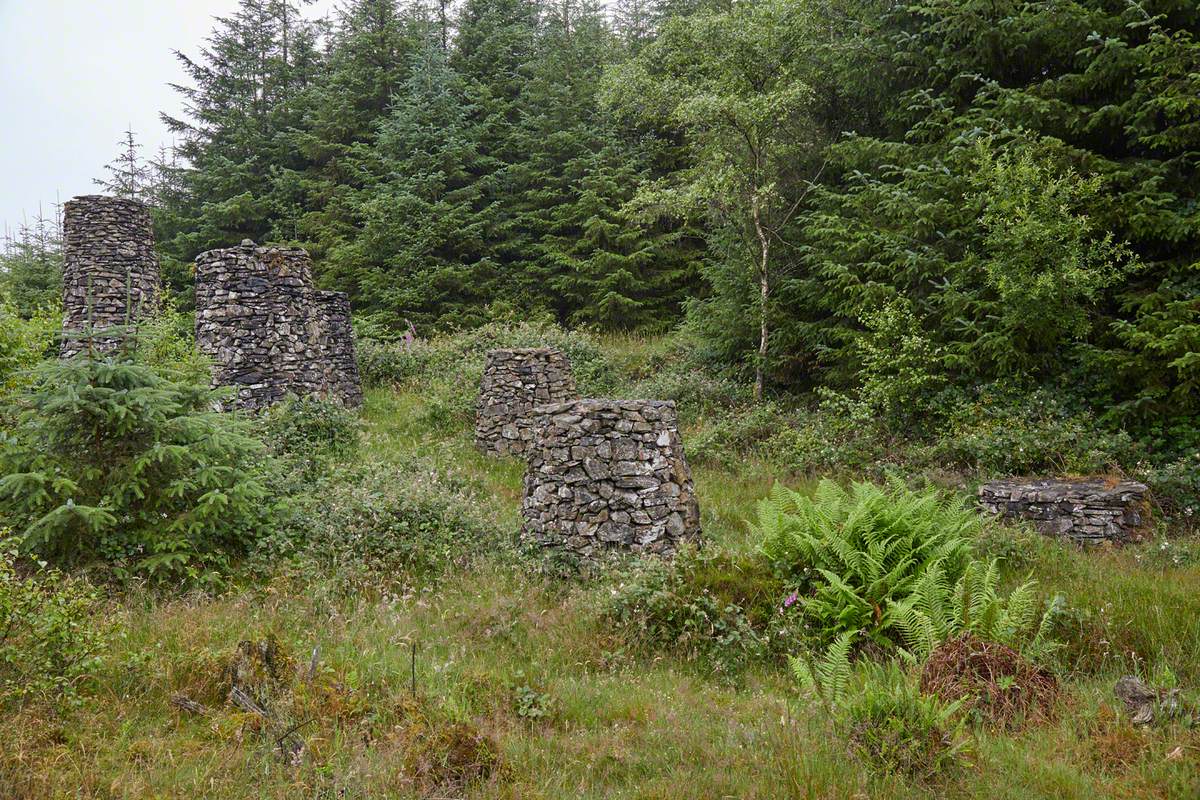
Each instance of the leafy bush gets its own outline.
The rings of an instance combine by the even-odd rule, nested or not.
[[[305,572],[334,577],[347,589],[379,587],[398,589],[422,580],[436,578],[454,566],[461,566],[482,553],[503,551],[513,543],[494,522],[474,511],[487,507],[487,502],[456,476],[439,473],[419,461],[398,464],[374,462],[355,464],[335,471],[317,492],[298,498],[292,522],[261,543],[255,556],[270,566],[289,557]]]
[[[729,556],[703,556],[690,548],[679,551],[672,563],[656,559],[640,562],[608,599],[602,613],[606,624],[619,630],[623,639],[644,650],[671,652],[687,660],[699,662],[717,674],[730,674],[766,654],[769,638],[764,631],[778,600],[781,584],[765,564],[733,563]]]
[[[102,360],[83,357],[46,363],[37,369],[35,384],[20,398],[19,424],[0,438],[0,516],[19,533],[22,549],[62,564],[78,564],[99,559],[129,571],[156,576],[212,577],[210,570],[223,568],[231,555],[242,551],[271,526],[273,502],[266,485],[267,467],[263,445],[250,435],[246,419],[214,411],[214,394],[204,382],[171,379],[126,355]]]
[[[846,397],[827,391],[827,401],[840,408],[845,415],[856,424],[875,423],[893,429],[908,429],[929,421],[938,406],[938,399],[946,382],[942,363],[946,353],[925,334],[908,301],[896,300],[887,305],[867,313],[862,321],[867,331],[857,338],[856,351],[861,364],[859,375],[860,384],[852,396]]]
[[[849,737],[856,752],[874,768],[886,773],[898,773],[924,780],[930,780],[958,766],[963,762],[968,744],[962,719],[955,719],[962,702],[944,703],[936,697],[921,694],[908,676],[894,663],[868,665],[857,681],[849,659],[852,635],[844,632],[821,660],[793,657],[790,661],[793,672],[803,688],[816,694],[837,727]]]
[[[363,343],[359,350],[360,371],[368,384],[401,383],[414,380],[444,385],[472,401],[482,372],[487,351],[500,348],[550,346],[563,351],[570,360],[576,380],[583,395],[594,396],[610,393],[614,385],[613,369],[602,347],[590,334],[580,330],[567,331],[548,319],[494,321],[475,329],[437,336],[431,339],[417,339],[410,344],[400,341]]]
[[[1153,500],[1164,512],[1185,528],[1194,529],[1200,516],[1200,452],[1157,465],[1142,463],[1136,469],[1134,475],[1149,486]]]
[[[61,312],[55,309],[49,309],[37,312],[29,319],[23,319],[9,303],[0,300],[0,399],[4,399],[29,384],[30,378],[28,371],[52,352],[57,334],[61,326]]]
[[[311,478],[325,471],[331,463],[345,460],[354,455],[358,448],[361,424],[356,413],[336,403],[312,396],[299,397],[290,396],[282,402],[273,405],[262,418],[264,439],[277,455],[296,466],[302,478]]]
[[[1046,389],[1026,393],[1003,387],[989,387],[974,400],[957,404],[948,417],[946,427],[929,449],[927,460],[970,470],[985,476],[1051,474],[1093,474],[1123,463],[1132,463],[1135,446],[1126,433],[1105,431],[1090,413],[1069,409],[1059,394]]]
[[[76,699],[77,686],[98,664],[105,639],[103,631],[93,625],[90,618],[98,603],[98,594],[89,584],[50,568],[43,562],[31,562],[18,556],[15,540],[0,540],[0,706],[34,700],[71,703]]]
[[[786,426],[783,410],[774,403],[766,402],[761,404],[745,406],[722,413],[709,420],[705,420],[699,429],[689,437],[687,448],[689,459],[697,463],[710,463],[732,466],[746,456],[766,450],[765,446],[775,433]]]
[[[854,421],[852,417],[825,407],[800,416],[793,426],[779,429],[764,446],[766,450],[782,467],[795,474],[816,475],[829,472],[878,473],[887,458],[886,435],[873,424]]]

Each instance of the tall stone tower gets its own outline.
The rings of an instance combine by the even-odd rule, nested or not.
[[[154,250],[153,230],[148,208],[138,201],[99,195],[86,195],[73,198],[64,204],[64,226],[63,341],[60,353],[65,358],[89,349],[95,353],[108,353],[120,348],[121,338],[109,329],[131,325],[158,312],[161,288],[160,265]]]

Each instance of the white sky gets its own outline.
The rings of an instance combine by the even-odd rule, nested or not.
[[[56,200],[102,191],[91,180],[104,174],[103,168],[116,154],[122,133],[130,124],[144,146],[141,153],[147,157],[172,138],[158,119],[159,111],[178,114],[181,102],[167,83],[186,81],[172,51],[177,49],[195,58],[213,26],[213,15],[227,15],[239,5],[235,0],[0,0],[0,235],[36,214],[40,202],[48,216]],[[307,16],[324,15],[334,4],[333,0],[320,0],[305,11]]]

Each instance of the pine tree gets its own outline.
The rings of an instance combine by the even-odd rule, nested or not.
[[[135,132],[129,126],[118,143],[121,149],[116,157],[105,168],[109,178],[94,178],[93,182],[114,196],[132,200],[146,200],[151,191],[152,172],[149,166],[139,153],[143,146],[137,142]]]
[[[191,85],[173,85],[186,102],[184,117],[162,116],[179,139],[178,152],[188,167],[179,174],[184,193],[163,218],[187,222],[165,231],[163,245],[170,255],[184,262],[203,249],[230,244],[245,238],[263,239],[281,210],[291,210],[278,196],[272,179],[280,168],[300,168],[306,159],[282,133],[302,123],[299,99],[322,67],[317,47],[318,27],[302,18],[294,4],[280,0],[242,0],[233,15],[219,18],[198,59],[176,52]]]
[[[5,237],[0,250],[0,291],[20,316],[27,318],[41,310],[58,307],[61,300],[63,263],[61,222],[56,205],[54,214],[47,216],[40,209],[32,223],[23,223],[16,233]]]

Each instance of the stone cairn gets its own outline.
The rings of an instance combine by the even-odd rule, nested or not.
[[[490,455],[523,454],[530,447],[535,435],[534,407],[578,398],[569,360],[562,352],[551,348],[497,349],[489,352],[481,381],[476,411],[475,441],[479,448]]]
[[[345,292],[329,291],[316,291],[314,309],[321,338],[321,349],[324,354],[326,392],[350,408],[356,408],[362,405],[363,397],[351,321],[351,310],[348,296]]]
[[[677,426],[676,407],[672,401],[586,399],[538,407],[536,433],[528,452],[528,467],[524,481],[522,538],[543,546],[561,548],[589,560],[608,550],[619,548],[636,552],[673,553],[682,540],[700,537],[699,509]]]
[[[1083,544],[1094,544],[1107,541],[1122,543],[1140,538],[1142,528],[1147,519],[1147,485],[1126,481],[1115,482],[1102,479],[1066,480],[1051,479],[1045,480],[1011,479],[984,484],[978,489],[980,507],[987,512],[1010,518],[1031,520],[1039,531],[1046,534],[1065,537]]]
[[[130,325],[155,314],[158,310],[161,283],[159,262],[154,250],[153,230],[148,208],[137,201],[98,195],[83,195],[64,203],[63,340],[60,351],[61,357],[69,357],[91,348],[102,353],[113,352],[121,346],[120,336],[102,335],[106,329]],[[101,335],[89,341],[86,334],[89,330]]]
[[[330,300],[322,297],[313,289],[311,259],[302,248],[261,246],[245,239],[240,246],[203,252],[196,259],[196,338],[201,351],[214,360],[213,386],[233,386],[237,391],[233,406],[256,411],[279,401],[287,394],[332,396],[350,406],[362,403],[356,365],[349,374],[345,362],[354,363],[354,347],[349,322],[349,307],[344,298]]]

